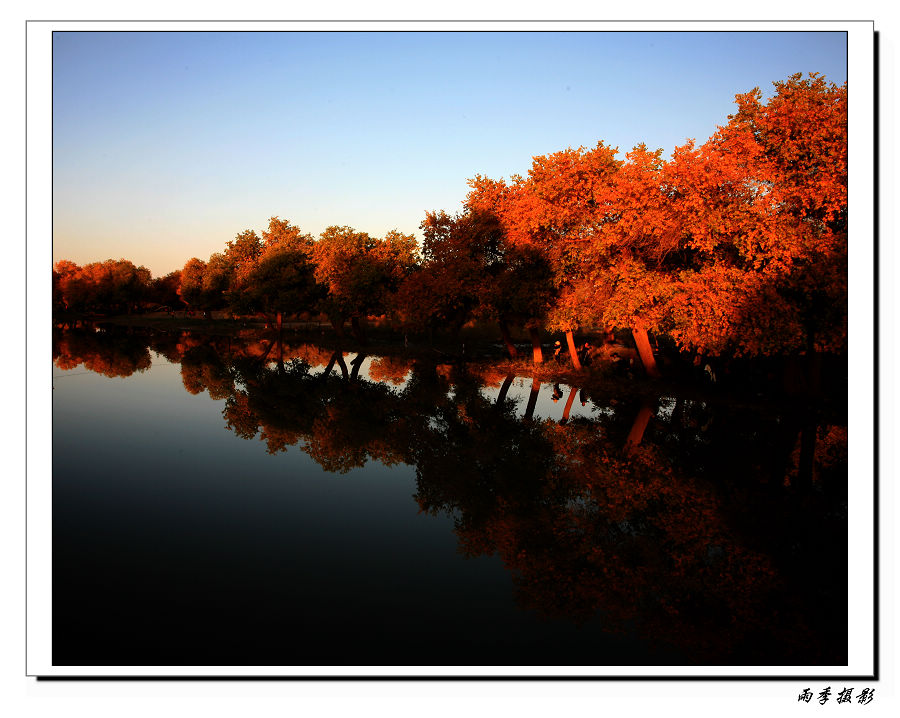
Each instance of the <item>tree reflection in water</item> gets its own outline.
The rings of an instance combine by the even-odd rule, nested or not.
[[[509,394],[515,375],[484,365],[440,364],[394,356],[372,358],[367,372],[362,354],[347,362],[344,353],[273,337],[205,337],[155,333],[144,340],[134,335],[69,331],[54,335],[54,361],[62,370],[83,365],[108,376],[125,376],[150,366],[149,348],[180,365],[185,390],[224,401],[225,428],[244,439],[261,439],[272,454],[297,446],[329,472],[343,473],[372,461],[415,466],[417,503],[423,512],[453,516],[460,551],[467,556],[498,555],[513,577],[519,606],[550,618],[602,622],[606,631],[635,632],[709,663],[728,663],[735,655],[750,663],[846,663],[846,420],[803,405],[753,406],[689,396],[606,395],[594,388],[587,402],[590,416],[571,411],[580,387],[557,387],[553,409],[559,416],[541,419],[536,409],[541,379],[532,377],[524,416]],[[778,636],[781,653],[773,660],[769,641]],[[484,387],[500,388],[495,399]]]

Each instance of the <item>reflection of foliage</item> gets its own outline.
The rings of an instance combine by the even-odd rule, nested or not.
[[[467,556],[498,555],[512,575],[519,604],[550,618],[602,623],[604,630],[634,632],[708,662],[727,662],[738,656],[772,660],[764,640],[776,634],[786,663],[818,655],[841,658],[843,646],[816,633],[839,613],[841,583],[829,577],[820,548],[841,545],[841,507],[821,492],[846,481],[847,429],[831,419],[824,426],[795,409],[775,413],[668,396],[654,403],[639,397],[593,395],[594,418],[577,417],[563,423],[521,420],[508,402],[495,403],[482,390],[486,382],[495,385],[506,375],[491,368],[375,358],[379,375],[408,377],[401,390],[351,374],[313,374],[305,357],[326,360],[307,344],[281,347],[288,361],[273,362],[272,339],[251,341],[183,336],[154,337],[154,348],[180,358],[185,389],[223,399],[226,428],[244,439],[259,438],[273,455],[295,445],[328,471],[343,473],[375,460],[387,465],[403,463],[416,467],[416,502],[425,513],[452,515],[461,552]],[[818,480],[814,492],[802,496],[782,479],[797,473],[805,445]],[[55,345],[57,364],[72,356],[72,337]],[[795,495],[817,519],[797,521]],[[634,428],[650,412],[650,425]],[[626,450],[626,437],[637,438]]]
[[[133,336],[123,335],[110,336],[92,331],[69,331],[54,335],[54,363],[61,369],[72,369],[83,363],[86,369],[110,377],[127,377],[150,368],[151,358],[145,342]]]
[[[392,356],[385,356],[381,357],[374,357],[370,364],[368,372],[370,377],[377,382],[387,382],[396,385],[401,385],[405,380],[412,366],[411,362],[405,358]]]
[[[194,395],[204,391],[208,391],[210,398],[219,400],[228,398],[233,392],[234,386],[232,377],[228,369],[222,362],[217,352],[211,346],[206,345],[190,349],[183,354],[181,362],[182,380],[186,390]]]
[[[294,348],[285,347],[285,359],[299,359],[311,367],[323,367],[327,365],[333,354],[333,350],[325,348],[313,344],[303,343]]]

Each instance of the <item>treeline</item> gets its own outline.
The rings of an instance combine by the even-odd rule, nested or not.
[[[459,329],[473,319],[496,321],[511,355],[517,354],[508,329],[515,325],[531,332],[535,361],[542,361],[541,331],[564,332],[575,368],[579,368],[573,333],[592,328],[631,330],[648,372],[656,372],[648,332],[700,354],[757,356],[845,351],[847,329],[847,91],[816,74],[775,83],[775,95],[765,103],[758,89],[736,97],[737,111],[701,146],[689,141],[665,161],[661,151],[638,145],[622,159],[605,143],[535,157],[527,176],[506,180],[475,176],[460,213],[428,212],[422,222],[423,242],[395,231],[380,239],[347,227],[330,227],[316,239],[277,217],[261,235],[247,229],[206,261],[193,257],[178,274],[155,280],[125,260],[84,267],[59,262],[54,273],[55,306],[134,308],[142,287],[156,298],[203,311],[263,312],[280,323],[282,315],[306,312],[326,314],[340,333],[348,320],[356,330],[362,317],[387,314],[410,330]]]

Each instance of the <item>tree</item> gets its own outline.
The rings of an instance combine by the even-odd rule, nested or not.
[[[381,240],[347,226],[329,226],[311,247],[310,253],[315,266],[315,278],[326,293],[320,306],[328,316],[339,335],[343,333],[343,325],[349,319],[358,340],[365,341],[359,321],[366,316],[383,314],[389,309],[391,297],[404,279],[409,276],[416,264],[417,252],[415,237],[392,230]]]
[[[178,292],[178,294],[184,304],[192,308],[203,308],[205,302],[203,286],[203,280],[206,270],[206,262],[195,257],[188,260],[185,264],[181,272],[181,283]]]
[[[780,300],[778,309],[784,311],[801,326],[801,336],[783,335],[785,348],[797,348],[811,354],[817,351],[841,352],[846,344],[847,316],[847,86],[830,84],[816,72],[805,78],[798,72],[784,81],[774,83],[775,95],[763,104],[759,89],[736,97],[738,109],[723,132],[720,141],[724,149],[741,142],[749,135],[756,144],[754,172],[771,181],[770,191],[782,217],[780,240],[774,247],[764,247],[764,262],[774,265],[776,277],[772,288]]]
[[[148,290],[147,296],[147,300],[155,304],[173,308],[179,306],[179,299],[178,290],[181,284],[181,270],[175,270],[162,277],[158,277],[151,280]]]
[[[246,286],[242,293],[242,304],[253,310],[273,316],[278,329],[281,330],[284,314],[304,311],[313,306],[319,294],[317,293],[313,267],[304,251],[276,245],[274,248],[267,250],[247,276]]]
[[[135,310],[145,298],[151,279],[150,271],[142,266],[135,266],[131,261],[123,259],[116,260],[110,259],[103,262],[90,263],[81,267],[67,260],[56,263],[54,278],[54,299],[57,307],[79,312],[92,311],[107,313],[125,311],[129,313]]]
[[[54,265],[53,276],[53,312],[67,310],[76,311],[82,309],[87,300],[87,283],[81,276],[81,268],[76,264],[68,260],[61,260]]]
[[[219,253],[214,253],[209,258],[204,269],[201,284],[204,310],[220,309],[226,306],[228,299],[227,293],[233,282],[233,267],[225,254]]]
[[[680,224],[678,263],[669,263],[664,283],[666,298],[660,303],[669,334],[683,347],[710,354],[774,355],[793,352],[842,351],[846,341],[847,294],[846,275],[846,87],[829,86],[819,75],[795,76],[775,84],[776,94],[765,104],[758,89],[736,97],[738,111],[699,149],[690,144],[676,150],[663,178]]]
[[[494,300],[503,323],[504,312],[524,322],[532,334],[535,362],[542,359],[537,332],[544,327],[565,331],[574,368],[581,369],[575,350],[573,332],[582,326],[592,326],[606,297],[597,295],[605,288],[588,276],[592,267],[586,260],[586,245],[599,236],[599,228],[605,219],[603,212],[609,200],[610,183],[620,164],[615,158],[616,150],[601,143],[594,148],[567,149],[550,155],[534,157],[528,177],[512,176],[511,184],[478,176],[468,182],[472,189],[466,199],[467,208],[491,213],[498,217],[503,229],[504,256],[508,260]]]
[[[213,255],[222,258],[218,270],[210,272],[210,284],[227,285],[224,295],[233,311],[259,312],[271,317],[280,331],[284,314],[306,311],[314,305],[316,298],[310,261],[312,238],[286,220],[271,216],[267,229],[263,231],[261,240],[254,230],[244,230],[228,243],[224,255]]]
[[[418,270],[407,277],[398,290],[394,306],[409,325],[421,329],[449,328],[455,336],[467,321],[485,312],[487,298],[490,291],[490,272],[499,260],[499,236],[496,225],[483,213],[466,212],[452,216],[443,211],[428,212],[420,227],[423,231],[422,262]]]

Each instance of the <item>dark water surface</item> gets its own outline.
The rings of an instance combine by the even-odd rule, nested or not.
[[[176,332],[148,334],[72,331],[54,336],[53,479],[53,664],[58,665],[844,665],[847,659],[846,418],[803,403],[750,402],[677,390],[610,392],[510,376],[478,362],[466,365],[332,352],[301,341],[274,342],[271,337],[205,337]]]

